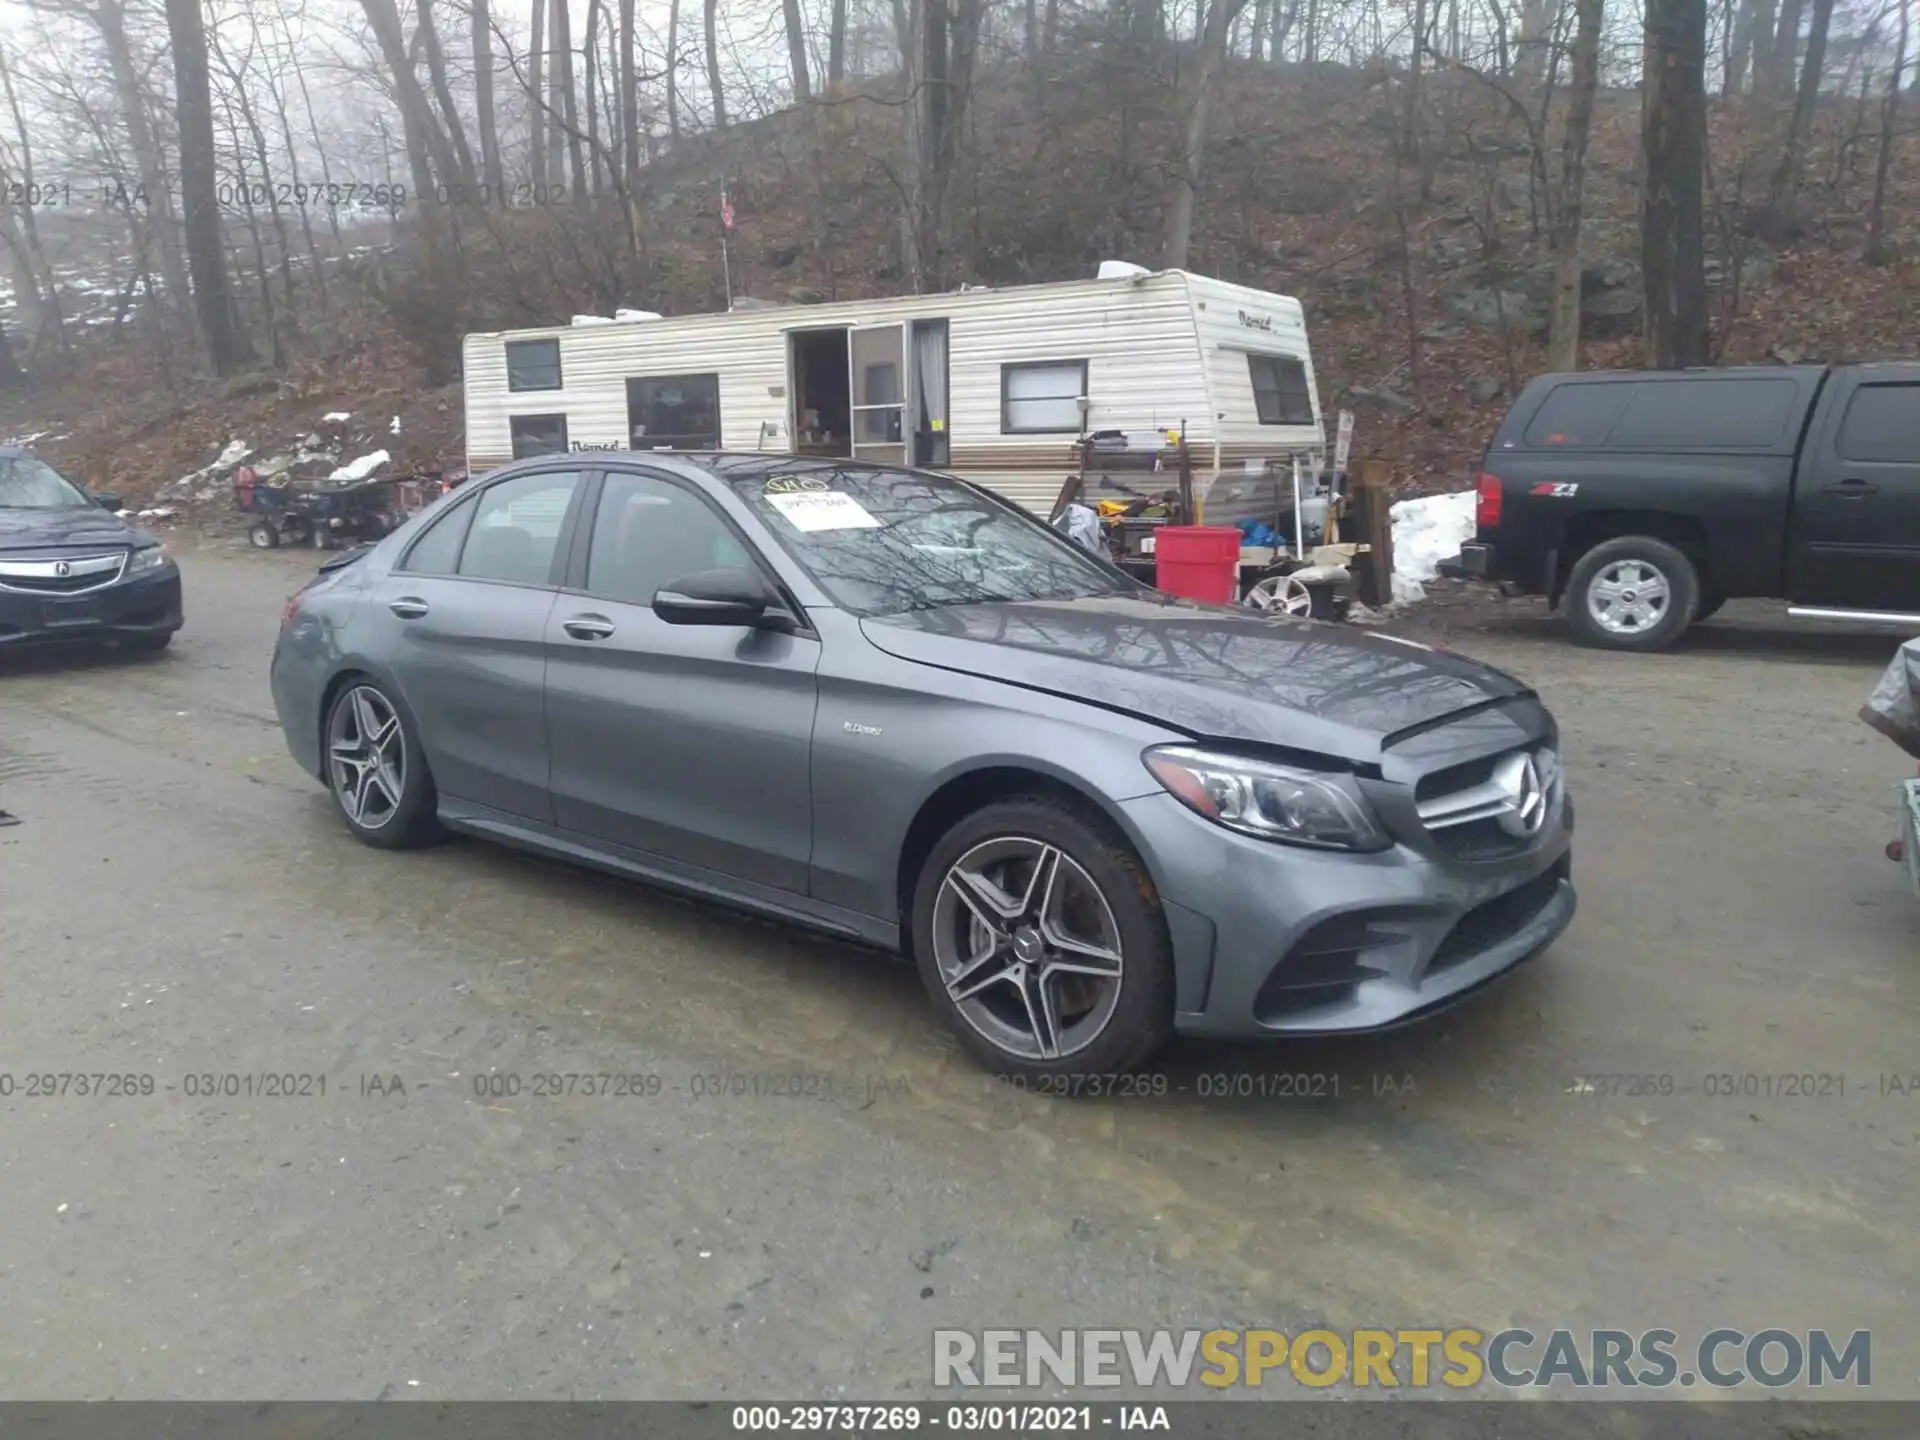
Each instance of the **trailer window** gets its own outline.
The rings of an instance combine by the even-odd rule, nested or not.
[[[567,452],[569,447],[566,416],[559,414],[512,416],[509,421],[513,456],[517,459],[542,455]]]
[[[514,392],[556,390],[563,388],[559,340],[551,339],[507,342],[505,348],[509,391]]]
[[[1269,425],[1309,425],[1314,423],[1313,401],[1304,362],[1294,357],[1249,354],[1247,358],[1259,423]]]
[[[1839,433],[1837,449],[1843,459],[1863,463],[1920,464],[1920,385],[1910,384],[1861,385],[1849,403]]]
[[[718,450],[722,445],[717,372],[656,377],[636,377],[627,379],[630,444],[633,450]]]
[[[1073,360],[1008,364],[1002,366],[1002,433],[1080,433],[1084,421],[1078,400],[1087,394],[1087,360]]]

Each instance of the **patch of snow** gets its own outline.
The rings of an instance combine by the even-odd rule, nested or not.
[[[578,327],[605,325],[615,323],[612,318],[592,315],[576,315],[571,318],[571,326]]]
[[[399,435],[402,429],[400,419],[396,414],[392,419],[389,429],[391,434],[395,435]]]
[[[142,519],[166,519],[171,518],[177,513],[173,507],[154,507],[135,512],[135,518]]]
[[[215,477],[224,471],[230,471],[236,468],[242,460],[252,453],[252,449],[245,441],[235,439],[229,442],[215,459],[205,467],[182,476],[173,483],[169,490],[174,493],[184,493],[198,481]],[[218,492],[219,487],[215,486],[195,493],[202,499],[208,499]]]
[[[10,437],[0,441],[7,445],[24,447],[29,446],[46,436],[47,432],[37,431],[25,435]]]
[[[330,423],[343,422],[351,419],[351,412],[334,411],[326,413],[322,418],[323,423]]]
[[[665,318],[660,313],[647,310],[622,308],[615,311],[614,320],[620,322],[647,321]]]
[[[328,478],[334,481],[358,481],[364,479],[381,465],[387,463],[391,457],[385,449],[381,449],[340,466],[334,470]]]
[[[1439,562],[1452,558],[1476,532],[1476,491],[1470,490],[1404,500],[1391,506],[1393,561],[1393,600],[1399,604],[1417,603],[1425,598],[1424,584],[1437,578]]]

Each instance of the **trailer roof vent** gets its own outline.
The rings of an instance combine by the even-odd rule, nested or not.
[[[1128,262],[1114,260],[1100,261],[1096,278],[1104,280],[1135,279],[1146,278],[1153,273],[1145,267]]]
[[[619,322],[629,322],[658,320],[664,318],[660,313],[641,309],[634,309],[622,308],[615,311],[614,319]]]

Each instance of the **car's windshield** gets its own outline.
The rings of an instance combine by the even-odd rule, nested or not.
[[[0,509],[53,509],[88,508],[92,503],[84,493],[48,464],[32,456],[0,456]]]
[[[1033,518],[965,484],[941,477],[860,466],[818,465],[735,478],[736,490],[839,606],[864,616],[993,601],[1078,598],[1126,591],[1132,583]]]

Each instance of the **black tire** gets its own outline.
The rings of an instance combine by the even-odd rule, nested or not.
[[[174,632],[168,631],[159,633],[123,637],[118,642],[121,648],[133,653],[157,654],[167,649],[171,642]]]
[[[1174,975],[1171,944],[1152,880],[1130,846],[1109,826],[1050,796],[1024,796],[993,803],[960,821],[934,844],[914,887],[910,931],[913,956],[933,1004],[971,1053],[988,1069],[1059,1094],[1092,1093],[1062,1082],[1068,1077],[1113,1075],[1136,1070],[1163,1047],[1172,1034]],[[1119,981],[1109,1002],[1104,981],[1057,974],[1050,990],[1046,960],[1032,962],[1038,972],[1037,988],[1053,998],[1053,1033],[1074,1043],[1053,1056],[1023,1054],[998,1042],[974,1017],[985,1004],[1020,1012],[1013,996],[1023,1000],[1032,992],[1017,978],[1010,993],[998,988],[968,1011],[950,993],[936,941],[936,928],[967,920],[960,898],[941,899],[951,869],[966,857],[1024,843],[1057,852],[1072,863],[1067,890],[1082,891],[1089,880],[1105,905],[1096,923],[1111,921],[1117,940]],[[1072,1007],[1093,991],[1102,997],[1075,1014]],[[1044,945],[1055,961],[1078,958]],[[1074,1027],[1095,1025],[1083,1037],[1072,1037]],[[1010,940],[1001,953],[1016,956]],[[1032,927],[1009,924],[1008,933]]]
[[[1670,543],[1648,536],[1622,536],[1600,543],[1581,556],[1570,575],[1564,602],[1572,634],[1579,643],[1593,647],[1632,652],[1658,651],[1675,643],[1691,624],[1700,601],[1700,580],[1693,562]],[[1628,574],[1654,572],[1664,583],[1665,597],[1643,623],[1611,627],[1602,623],[1595,607],[1604,604],[1595,587],[1618,579],[1624,566]],[[1642,597],[1640,604],[1644,609],[1644,592],[1629,584],[1624,594]]]
[[[249,528],[248,535],[250,542],[255,548],[268,549],[277,548],[281,542],[280,532],[271,522],[264,520],[255,521]]]
[[[326,786],[349,830],[364,843],[382,849],[410,849],[432,844],[445,835],[437,817],[437,793],[410,713],[374,679],[360,675],[341,687],[330,703],[320,732]],[[399,737],[401,761],[397,796],[392,794],[391,765],[378,777],[364,785],[354,795],[350,772],[366,777],[366,767],[337,754],[337,745],[362,731],[367,713],[361,710],[362,696],[368,697],[373,716],[391,719]],[[376,733],[388,735],[383,723]]]

